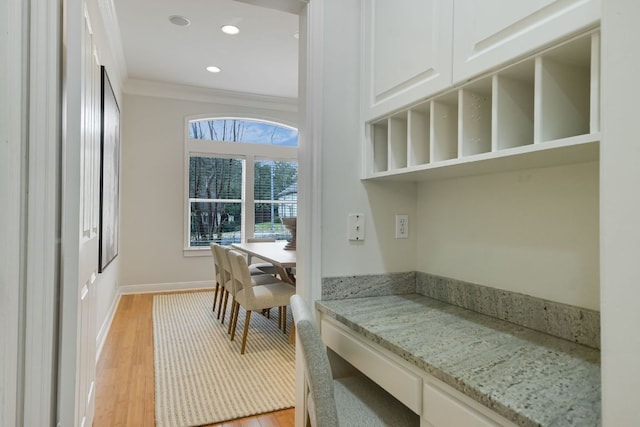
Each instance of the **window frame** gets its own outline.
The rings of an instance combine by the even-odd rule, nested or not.
[[[244,142],[222,141],[194,139],[189,137],[189,128],[190,122],[198,120],[222,120],[229,119],[265,122],[293,129],[297,128],[277,121],[248,117],[211,116],[203,117],[189,117],[185,119],[183,178],[183,252],[184,256],[210,256],[210,247],[190,247],[190,240],[189,164],[191,156],[222,157],[230,157],[243,160],[242,183],[241,221],[241,241],[253,237],[255,228],[254,195],[253,184],[246,185],[255,181],[255,161],[275,161],[298,162],[298,147],[248,143]]]

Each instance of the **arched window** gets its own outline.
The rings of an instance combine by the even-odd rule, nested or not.
[[[219,141],[222,142],[233,142],[283,146],[297,147],[298,143],[298,133],[297,129],[276,123],[259,120],[249,119],[225,118],[207,119],[191,120],[189,123],[189,138],[193,139]]]
[[[186,211],[185,220],[185,249],[208,248],[210,242],[225,244],[239,242],[251,237],[272,237],[282,241],[290,237],[279,218],[297,216],[297,150],[298,134],[297,129],[282,124],[248,118],[225,118],[190,119],[187,124],[185,151]]]

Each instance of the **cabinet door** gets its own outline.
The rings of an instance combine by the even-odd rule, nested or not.
[[[601,0],[534,0],[524,1],[502,0],[455,0],[454,12],[453,82],[458,83],[489,70],[530,53],[557,40],[597,25],[601,14]]]
[[[364,55],[363,98],[363,114],[365,120],[369,120],[427,97],[451,85],[451,68],[453,4],[450,0],[405,0],[398,2],[383,0],[367,0],[362,2],[364,31],[363,44]]]

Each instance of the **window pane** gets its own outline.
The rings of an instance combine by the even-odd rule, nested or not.
[[[210,242],[214,242],[226,245],[233,243],[239,243],[241,236],[241,203],[215,202],[190,202],[190,247],[208,246]]]
[[[260,203],[255,203],[255,217],[254,236],[260,238],[274,238],[277,240],[290,240],[291,234],[282,224],[280,218],[292,216],[296,216],[296,204],[286,203],[274,203],[262,202]]]
[[[190,156],[189,175],[189,198],[212,199],[242,199],[242,165],[243,161],[239,159],[206,157]]]
[[[189,121],[189,138],[204,140],[210,140],[222,142],[234,142],[286,146],[291,146],[296,147],[298,144],[298,130],[270,122],[242,119],[225,118],[227,119],[210,119]]]
[[[298,166],[296,162],[288,162],[263,160],[255,162],[255,168],[254,197],[256,201],[282,201],[284,200],[297,202],[297,178]]]
[[[291,238],[289,231],[283,227],[279,218],[297,216],[297,163],[264,160],[255,162],[255,178],[254,187],[255,209],[255,219],[254,236],[259,237],[273,237],[279,240]]]
[[[240,241],[241,218],[242,179],[243,160],[239,159],[196,156],[191,156],[189,164],[189,214],[190,226],[189,247],[208,246],[210,242],[215,242],[227,244]]]

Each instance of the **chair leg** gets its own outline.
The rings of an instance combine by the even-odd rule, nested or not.
[[[223,304],[222,309],[222,316],[220,320],[222,325],[224,325],[224,324],[226,313],[227,304],[228,300],[229,292],[225,292]]]
[[[287,318],[286,314],[287,310],[286,305],[282,307],[282,329],[284,334],[286,335],[286,326]]]
[[[228,291],[225,290],[227,289],[221,288],[221,293],[220,297],[218,301],[218,312],[217,319],[220,319],[222,305],[223,299],[224,294]]]
[[[250,321],[251,315],[251,311],[246,311],[245,323],[244,328],[242,341],[241,350],[241,354],[245,354],[246,340],[247,338]]]
[[[233,320],[231,330],[231,336],[230,340],[233,341],[235,337],[235,334],[237,326],[237,320],[239,316],[239,312],[240,304],[236,302],[236,304],[233,316]]]
[[[229,322],[228,329],[227,333],[230,334],[235,318],[236,310],[236,305],[238,305],[238,303],[234,300],[233,299],[231,307],[230,316]]]
[[[278,306],[278,328],[281,329],[282,327],[282,306]]]
[[[213,303],[212,308],[212,312],[215,313],[215,309],[216,303],[218,296],[219,288],[219,284],[216,280],[216,285],[215,287]]]

